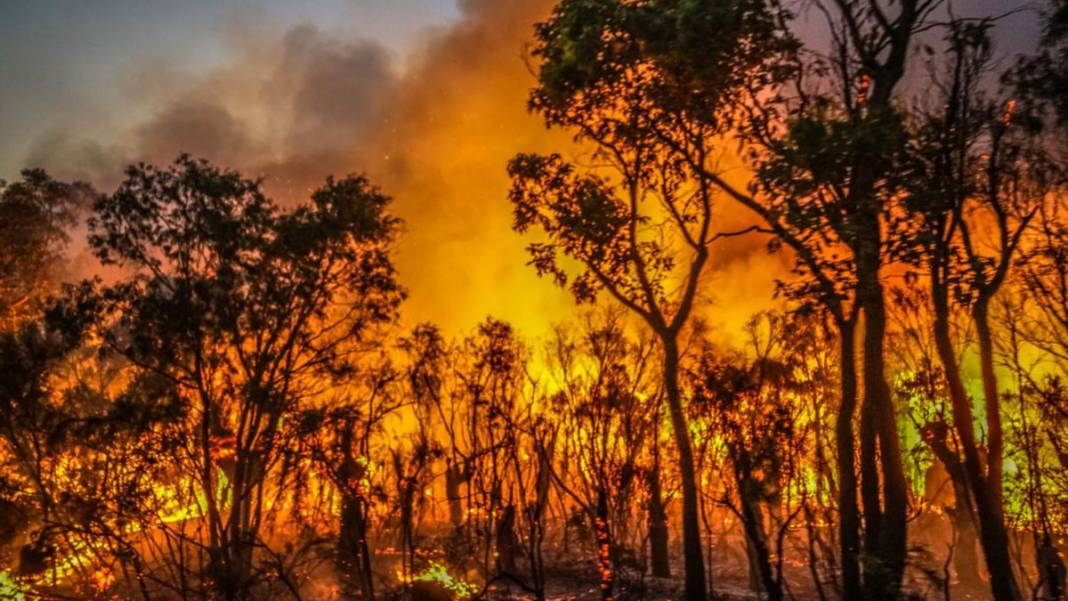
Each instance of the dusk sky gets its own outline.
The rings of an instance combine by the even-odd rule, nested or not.
[[[131,75],[146,69],[165,69],[194,74],[226,63],[234,54],[234,37],[249,32],[264,36],[277,36],[292,25],[307,24],[339,39],[372,39],[383,45],[399,64],[431,29],[446,27],[461,15],[455,0],[318,0],[314,2],[293,2],[286,0],[194,0],[170,2],[156,0],[30,1],[8,0],[0,26],[0,80],[4,89],[0,117],[0,176],[11,178],[24,163],[30,146],[53,131],[70,128],[107,136],[107,128],[125,125],[133,116],[152,111],[152,91],[131,88]]]

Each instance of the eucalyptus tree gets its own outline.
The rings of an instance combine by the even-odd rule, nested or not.
[[[0,333],[0,370],[4,375],[0,382],[0,464],[3,468],[0,487],[0,553],[25,575],[35,575],[44,571],[55,552],[54,542],[44,526],[57,520],[60,491],[53,482],[56,466],[62,454],[60,434],[67,420],[63,398],[54,392],[54,379],[62,372],[63,364],[80,342],[80,337],[66,337],[34,320]],[[13,560],[16,552],[11,546],[36,527],[38,533],[17,551],[20,561]]]
[[[908,192],[903,198],[904,225],[899,233],[904,257],[929,279],[933,337],[952,407],[952,427],[957,435],[959,451],[941,455],[951,473],[962,474],[968,498],[961,501],[972,505],[995,599],[1015,600],[1021,598],[1009,552],[1003,500],[1004,438],[1000,384],[995,367],[996,351],[991,316],[992,301],[1010,277],[1025,231],[1053,188],[1056,169],[1032,131],[1013,112],[1016,102],[1007,93],[987,90],[993,56],[989,32],[996,22],[951,20],[946,27],[947,64],[940,66],[946,73],[933,81],[932,111],[914,110]],[[974,424],[973,402],[964,385],[951,318],[957,309],[967,315],[975,331],[978,345],[985,415],[986,457],[982,455]]]
[[[558,389],[546,402],[559,421],[558,444],[569,462],[553,469],[552,476],[564,497],[575,503],[592,527],[602,599],[612,599],[621,561],[630,530],[642,513],[635,499],[640,497],[643,484],[651,480],[642,475],[656,469],[647,465],[646,458],[654,454],[659,425],[659,404],[647,402],[660,391],[649,376],[655,363],[655,349],[650,340],[635,340],[626,334],[622,309],[584,317],[577,334],[558,327],[549,343],[549,361]],[[651,545],[656,534],[658,491],[653,484],[647,492],[653,506],[649,513]]]
[[[801,320],[791,320],[771,312],[754,316],[747,324],[748,352],[721,352],[708,344],[686,372],[695,403],[707,416],[706,424],[721,451],[722,460],[730,474],[720,502],[734,513],[743,526],[752,582],[755,592],[765,594],[770,601],[782,601],[790,591],[783,573],[788,549],[784,543],[790,526],[806,508],[806,499],[791,498],[792,491],[803,490],[804,460],[808,452],[808,429],[812,428],[802,407],[803,393],[811,384],[806,366],[812,352],[811,341],[801,332],[792,337],[786,334],[785,327],[803,327]]]
[[[295,416],[333,382],[353,373],[361,343],[373,329],[392,320],[402,296],[388,253],[399,221],[387,213],[388,199],[361,177],[328,180],[302,205],[283,211],[262,193],[260,183],[182,155],[171,167],[131,166],[118,190],[97,200],[90,224],[90,245],[102,263],[122,266],[128,275],[98,291],[100,335],[110,349],[128,361],[134,373],[156,374],[176,389],[186,408],[184,446],[167,459],[176,480],[189,483],[203,515],[204,530],[195,542],[208,553],[200,569],[201,586],[229,598],[246,598],[260,579],[256,569],[256,549],[266,545],[260,530],[273,515],[269,499],[271,478],[299,430]]]
[[[11,325],[21,317],[31,316],[41,309],[48,294],[57,290],[63,271],[61,261],[69,239],[70,228],[75,225],[77,213],[92,201],[93,191],[87,184],[56,181],[40,168],[23,170],[21,181],[8,183],[0,181],[0,324]]]
[[[280,486],[285,488],[291,504],[298,514],[309,488],[307,479],[300,472],[300,459],[309,458],[340,498],[335,562],[344,595],[348,598],[374,599],[373,540],[382,540],[373,520],[376,508],[386,505],[389,497],[379,477],[381,470],[377,466],[388,454],[384,448],[388,422],[406,405],[395,390],[398,372],[386,358],[379,357],[362,362],[360,373],[313,406],[304,409],[297,415],[296,449],[288,450],[292,458],[283,464],[283,472],[291,472],[291,485],[283,478]],[[312,515],[309,519],[321,519],[323,515]]]
[[[682,519],[686,598],[695,601],[707,596],[693,452],[685,403],[679,383],[680,336],[692,317],[713,239],[713,203],[717,175],[708,171],[738,110],[745,86],[769,71],[782,45],[776,33],[776,16],[760,1],[713,2],[589,0],[564,0],[536,30],[537,85],[530,95],[530,110],[542,116],[548,126],[570,131],[581,145],[592,150],[588,166],[558,155],[520,154],[509,163],[516,231],[540,230],[546,238],[529,246],[534,268],[570,290],[578,302],[590,302],[603,292],[638,316],[660,342],[667,405],[677,450],[682,488]],[[704,62],[693,66],[688,56],[701,56]],[[660,68],[664,62],[676,71]]]
[[[740,131],[756,176],[748,190],[717,181],[728,195],[757,214],[775,237],[772,248],[785,245],[793,251],[798,270],[805,277],[795,291],[832,315],[840,331],[842,396],[836,428],[840,486],[840,537],[844,598],[896,598],[907,559],[906,532],[908,495],[894,405],[890,396],[884,356],[887,325],[883,271],[890,259],[889,216],[902,184],[899,173],[908,140],[898,102],[906,75],[912,66],[916,35],[928,27],[939,0],[909,0],[898,2],[836,0],[815,5],[824,16],[831,43],[829,54],[806,45],[790,51],[778,73],[749,87],[748,118],[741,121]],[[856,476],[853,422],[857,399],[854,337],[859,315],[863,315],[863,403],[860,416],[860,480]],[[858,484],[863,510],[863,525],[857,501]],[[702,63],[701,57],[691,56],[691,63]]]

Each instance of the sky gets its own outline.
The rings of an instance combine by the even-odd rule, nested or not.
[[[567,150],[569,137],[549,130],[526,110],[527,93],[534,82],[524,60],[534,23],[546,18],[554,0],[0,0],[4,13],[0,21],[0,178],[13,179],[24,166],[41,166],[63,179],[86,179],[105,192],[119,182],[125,165],[142,160],[165,165],[183,151],[267,180],[266,189],[283,205],[301,201],[328,174],[364,173],[394,199],[394,211],[407,223],[396,252],[400,277],[411,293],[403,314],[408,324],[433,320],[451,333],[468,332],[487,315],[511,321],[525,331],[544,334],[554,321],[574,311],[569,297],[527,266],[526,239],[512,232],[505,164],[515,153]],[[769,305],[782,258],[768,257],[759,238],[729,239],[716,249],[704,309],[712,327],[736,327],[753,311]],[[998,47],[1005,58],[1029,48],[1038,34],[1032,10],[1007,19]],[[970,0],[953,3],[958,15],[997,14],[1027,6],[1022,0]],[[747,217],[725,208],[716,222],[725,232],[747,224]],[[73,263],[90,273],[94,265],[84,249]]]
[[[455,0],[328,0],[306,1],[276,0],[185,0],[178,2],[159,0],[3,0],[5,17],[0,20],[0,80],[3,88],[0,121],[0,175],[9,178],[26,162],[28,150],[35,142],[62,128],[104,132],[152,109],[140,103],[147,91],[131,88],[130,73],[155,68],[197,73],[225,64],[234,51],[234,38],[242,32],[272,34],[298,24],[309,25],[343,38],[376,40],[400,63],[418,47],[420,38],[436,28],[441,29],[455,22],[461,14]]]
[[[522,57],[534,23],[548,15],[550,0],[387,0],[259,1],[67,0],[17,3],[0,22],[0,133],[0,178],[13,179],[24,166],[42,166],[58,178],[87,180],[104,192],[114,188],[126,165],[140,160],[165,165],[182,151],[266,180],[266,189],[282,205],[301,201],[325,176],[364,173],[394,199],[394,210],[406,223],[395,254],[400,276],[410,293],[404,312],[406,325],[433,320],[452,334],[469,331],[490,314],[531,330],[549,328],[550,317],[567,314],[571,301],[526,265],[525,239],[512,232],[505,164],[518,151],[551,151],[568,137],[548,132],[526,109],[526,96],[533,82]],[[87,275],[99,268],[83,248],[73,262],[76,272]]]

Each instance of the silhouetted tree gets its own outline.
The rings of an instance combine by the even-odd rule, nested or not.
[[[510,164],[516,230],[523,232],[536,226],[549,240],[530,245],[533,266],[562,285],[568,284],[578,302],[589,302],[603,290],[642,319],[661,342],[666,399],[678,452],[682,488],[686,599],[698,601],[707,597],[693,453],[679,381],[679,336],[691,316],[712,240],[712,200],[717,186],[709,173],[716,154],[716,142],[728,130],[746,88],[776,54],[775,19],[762,1],[718,2],[564,0],[536,31],[537,85],[529,104],[550,126],[563,128],[594,148],[593,159],[607,168],[581,168],[559,156],[519,155]],[[584,269],[570,278],[556,259],[561,254],[579,262]],[[706,62],[695,66],[687,57],[699,54]]]
[[[317,395],[317,380],[352,371],[352,346],[375,327],[392,319],[401,296],[387,252],[398,220],[385,213],[388,200],[362,178],[328,179],[307,204],[283,212],[262,194],[259,183],[184,156],[168,169],[134,165],[116,192],[98,200],[90,224],[92,249],[102,261],[126,267],[132,275],[100,291],[103,308],[101,333],[111,348],[129,361],[135,371],[155,374],[170,381],[189,404],[186,445],[174,458],[203,498],[204,530],[202,541],[209,556],[202,583],[228,598],[245,598],[257,581],[254,549],[265,545],[258,533],[271,512],[266,511],[267,482],[292,436],[293,414]]]
[[[573,464],[557,466],[553,473],[556,485],[579,507],[593,531],[602,599],[613,599],[627,533],[640,506],[632,501],[640,494],[643,483],[642,472],[652,468],[641,461],[651,443],[655,445],[658,427],[657,404],[649,402],[649,396],[660,393],[649,381],[649,371],[656,361],[651,343],[633,340],[625,334],[623,317],[619,312],[607,311],[601,314],[585,316],[578,334],[557,327],[549,347],[553,378],[560,390],[547,401],[559,424],[559,443]]]
[[[9,183],[0,182],[0,325],[7,327],[15,323],[20,316],[32,315],[41,309],[41,304],[56,287],[61,270],[60,260],[69,240],[68,229],[75,223],[77,210],[84,209],[92,201],[93,191],[87,184],[57,182],[40,169],[23,170],[21,182]]]
[[[956,430],[961,458],[957,463],[943,455],[951,474],[963,469],[967,495],[971,498],[995,598],[1012,601],[1022,598],[1013,571],[1003,509],[1003,447],[1002,412],[990,313],[992,300],[1008,277],[1022,236],[1049,188],[1045,155],[1013,120],[1014,101],[1000,101],[983,93],[984,76],[991,60],[989,21],[972,22],[955,20],[947,25],[948,75],[934,82],[939,93],[933,102],[938,108],[920,117],[911,147],[915,160],[904,208],[915,220],[913,228],[902,235],[907,261],[921,266],[930,282],[934,341],[952,404],[952,427]],[[951,312],[958,308],[969,313],[977,335],[985,405],[986,457],[982,457],[975,431],[972,401],[965,388],[951,326]],[[996,241],[987,251],[976,233],[985,225]],[[931,435],[933,440],[944,440],[944,436]]]
[[[783,569],[786,552],[784,541],[787,530],[805,508],[805,499],[790,500],[785,492],[796,487],[801,476],[801,461],[807,450],[804,418],[799,393],[805,385],[805,337],[785,336],[786,319],[773,313],[755,316],[747,326],[750,357],[740,353],[718,352],[708,345],[688,373],[695,403],[707,418],[708,426],[722,448],[723,458],[731,475],[721,500],[740,520],[744,529],[752,582],[755,590],[773,601],[784,600],[787,589]]]

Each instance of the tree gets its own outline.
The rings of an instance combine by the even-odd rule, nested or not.
[[[938,109],[921,116],[911,145],[915,163],[904,208],[916,223],[903,239],[909,262],[922,268],[930,281],[934,341],[952,403],[952,425],[958,436],[961,459],[942,455],[951,473],[963,472],[968,496],[974,501],[975,515],[995,598],[1013,601],[1021,596],[1013,571],[1004,516],[1003,475],[1004,438],[999,385],[995,369],[995,349],[990,319],[991,302],[1007,280],[1024,232],[1049,189],[1049,168],[1044,154],[1013,120],[1014,101],[987,98],[981,87],[992,56],[988,31],[993,22],[952,20],[947,27],[948,75],[936,83]],[[977,333],[984,399],[987,439],[986,459],[982,458],[975,431],[972,401],[964,386],[951,327],[951,312],[957,308],[968,312]],[[986,250],[977,237],[984,226],[993,234],[992,250]]]
[[[146,524],[159,524],[161,511],[154,491],[163,474],[152,457],[176,447],[171,425],[183,412],[169,383],[151,375],[127,380],[118,376],[121,365],[97,356],[99,350],[84,330],[82,314],[93,311],[95,302],[84,287],[72,290],[66,298],[45,304],[41,317],[24,320],[13,330],[0,331],[0,373],[5,374],[0,389],[0,459],[6,469],[0,483],[0,512],[3,536],[0,547],[24,540],[11,564],[34,592],[46,594],[88,590],[100,582],[123,582],[147,600],[149,583],[154,576],[145,559],[140,533]]]
[[[1048,0],[1045,4],[1042,35],[1037,49],[1032,55],[1021,57],[1012,72],[1006,73],[1004,79],[1015,87],[1022,111],[1037,122],[1033,124],[1044,129],[1058,129],[1068,125],[1068,51],[1068,7],[1061,0]]]
[[[404,293],[396,283],[388,252],[398,221],[385,211],[389,200],[362,178],[330,179],[311,196],[311,202],[283,212],[262,194],[259,183],[182,155],[170,169],[133,165],[115,193],[98,199],[90,226],[90,245],[102,262],[125,266],[132,275],[99,291],[100,333],[110,348],[128,361],[135,373],[154,374],[172,383],[188,406],[184,447],[171,458],[176,472],[203,500],[204,530],[195,542],[207,549],[209,559],[199,575],[202,584],[229,598],[246,598],[257,581],[255,549],[266,546],[259,530],[274,514],[265,504],[279,460],[299,431],[292,417],[321,391],[320,381],[340,379],[353,372],[359,344],[374,328],[391,320]]]
[[[906,562],[906,526],[908,494],[894,408],[887,383],[885,359],[886,313],[882,272],[889,254],[884,232],[891,203],[901,185],[896,176],[906,141],[901,115],[893,103],[909,65],[914,34],[926,27],[929,14],[939,5],[938,0],[907,0],[888,7],[876,2],[837,0],[817,5],[826,18],[832,45],[831,55],[802,50],[789,53],[781,71],[750,87],[749,117],[742,122],[741,132],[757,177],[749,192],[718,181],[727,195],[754,211],[776,238],[772,248],[785,245],[794,252],[799,270],[809,280],[796,290],[831,314],[840,331],[842,396],[836,428],[840,485],[840,540],[843,574],[843,598],[896,598]],[[855,329],[858,315],[863,314],[863,401],[860,418],[860,495],[863,506],[864,562],[860,562],[860,516],[856,502],[857,482],[853,453],[853,414],[856,408]]]
[[[788,321],[780,316],[769,313],[754,316],[746,326],[752,357],[739,353],[716,351],[709,344],[687,373],[695,403],[707,417],[707,425],[722,447],[723,460],[731,474],[721,502],[735,514],[744,528],[751,579],[756,592],[765,594],[770,601],[785,600],[788,589],[783,572],[786,551],[784,542],[788,529],[805,508],[806,500],[790,503],[789,490],[801,489],[802,459],[806,452],[807,435],[800,394],[809,383],[804,363],[808,360],[805,335],[791,337],[784,334]]]
[[[552,473],[556,485],[582,511],[593,531],[602,599],[613,599],[628,529],[638,505],[633,502],[645,480],[641,473],[657,469],[642,465],[648,439],[656,444],[659,404],[649,402],[649,397],[659,393],[650,384],[649,372],[654,362],[652,343],[633,340],[625,334],[622,316],[619,310],[584,317],[579,333],[574,335],[562,328],[556,329],[550,343],[550,364],[559,389],[547,402],[558,419],[559,445],[572,464],[557,466]],[[660,491],[648,490],[650,494],[658,495]],[[651,521],[659,516],[649,515]]]
[[[31,316],[39,310],[48,293],[55,290],[61,271],[59,262],[68,241],[68,230],[76,222],[76,212],[90,202],[93,192],[87,184],[58,182],[39,169],[29,169],[22,172],[22,181],[9,184],[0,181],[0,325],[8,326],[17,322],[20,317]]]
[[[23,324],[16,329],[0,331],[0,373],[4,374],[0,388],[0,457],[4,468],[0,501],[2,511],[3,535],[0,546],[6,547],[18,541],[19,535],[35,526],[39,527],[38,535],[20,549],[20,559],[10,563],[18,566],[21,574],[31,576],[43,572],[55,551],[47,525],[60,521],[59,494],[54,481],[54,469],[61,452],[62,431],[66,422],[62,396],[54,394],[50,385],[62,368],[64,362],[81,341],[78,337],[69,338],[35,320]]]
[[[577,141],[593,146],[593,159],[605,168],[582,168],[557,156],[519,155],[509,163],[516,230],[541,229],[548,241],[531,243],[532,265],[562,286],[568,285],[578,302],[590,302],[602,291],[640,317],[660,341],[666,398],[677,449],[682,486],[686,599],[697,601],[707,596],[693,453],[679,381],[680,335],[692,315],[712,239],[712,205],[716,179],[708,174],[719,137],[727,132],[748,79],[770,65],[780,46],[774,32],[775,19],[762,2],[564,0],[536,30],[537,86],[531,95],[530,109],[542,115],[548,125],[573,131]],[[582,270],[569,277],[558,261],[560,254],[580,263]],[[699,55],[708,61],[690,70],[689,55]],[[671,73],[661,68],[660,62],[680,69]]]
[[[329,480],[340,496],[340,522],[338,526],[336,557],[337,570],[347,596],[351,598],[375,599],[372,565],[372,515],[374,507],[387,496],[375,478],[375,458],[386,455],[376,438],[385,428],[385,422],[404,406],[391,387],[397,376],[395,369],[386,360],[365,362],[358,377],[352,379],[336,394],[323,399],[319,406],[307,408],[300,413],[297,441],[302,452],[293,454],[295,458],[308,457]],[[292,486],[295,506],[300,504],[299,496],[305,485],[296,473]]]

